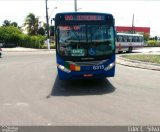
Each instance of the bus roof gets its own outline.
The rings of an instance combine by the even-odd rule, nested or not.
[[[90,14],[90,15],[94,14],[95,16],[95,14],[100,15],[113,15],[109,13],[95,12],[61,12],[56,14],[57,15],[61,15],[72,14],[76,14],[74,15],[79,14]]]
[[[134,33],[135,34],[127,33],[117,33],[117,35],[128,36],[144,36],[142,34]]]

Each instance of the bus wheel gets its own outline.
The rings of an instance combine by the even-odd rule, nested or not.
[[[132,52],[132,48],[131,45],[128,49],[127,53],[131,53]]]
[[[118,53],[123,53],[123,51],[118,51]]]

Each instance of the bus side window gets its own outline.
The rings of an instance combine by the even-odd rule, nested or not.
[[[139,42],[142,42],[142,38],[140,36],[139,38]]]
[[[123,42],[123,37],[121,36],[119,36],[119,42]]]
[[[130,35],[129,40],[129,42],[132,42],[132,37]]]
[[[123,36],[123,42],[127,42],[127,36]]]
[[[136,38],[134,36],[132,39],[132,42],[136,42]]]
[[[117,36],[116,41],[119,42],[119,38]]]
[[[117,42],[120,42],[120,36],[117,36]]]
[[[124,35],[122,38],[122,42],[125,42]]]
[[[135,37],[135,41],[138,42],[138,37]]]
[[[131,37],[127,36],[127,42],[130,42],[130,38]]]
[[[140,37],[140,42],[143,42],[143,37]]]
[[[140,42],[140,37],[137,37],[137,42]]]

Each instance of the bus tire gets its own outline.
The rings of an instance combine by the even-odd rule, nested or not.
[[[119,54],[120,52],[120,54],[124,52],[122,51],[118,51]]]
[[[127,53],[131,53],[132,51],[132,47],[131,45],[128,49]]]

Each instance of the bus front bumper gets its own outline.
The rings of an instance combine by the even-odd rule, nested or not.
[[[58,69],[58,75],[60,80],[68,80],[81,79],[85,79],[98,78],[113,77],[115,74],[115,65],[110,68],[106,70],[102,70],[90,71],[77,71],[67,72],[63,70],[61,70],[60,68],[56,68]]]

